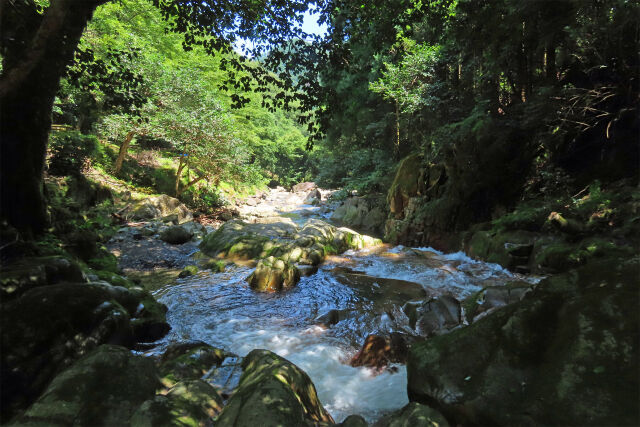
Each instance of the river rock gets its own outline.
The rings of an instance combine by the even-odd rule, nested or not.
[[[415,328],[419,335],[426,337],[443,333],[461,324],[462,320],[461,306],[459,301],[449,295],[444,295],[428,301],[417,308],[416,313]]]
[[[167,228],[160,233],[160,239],[168,243],[173,244],[182,244],[190,241],[194,234],[192,230],[180,225],[174,225]]]
[[[292,187],[292,192],[296,193],[300,193],[302,192],[306,193],[313,190],[317,188],[317,185],[313,182],[304,182],[297,184]]]
[[[251,287],[256,290],[266,292],[272,292],[290,288],[296,285],[300,278],[300,274],[295,265],[281,259],[270,257],[260,260],[254,272],[247,279]]]
[[[380,370],[392,363],[403,363],[406,359],[408,349],[407,342],[403,335],[398,333],[394,333],[388,337],[384,337],[376,335],[370,335],[366,338],[362,348],[350,361],[350,365],[355,367],[364,366],[375,368]]]
[[[214,347],[201,341],[187,341],[170,345],[160,359],[159,367],[162,381],[165,386],[172,387],[179,381],[200,379],[217,366],[218,366],[228,357],[235,356],[223,350]]]
[[[0,287],[3,303],[19,296],[30,289],[40,286],[65,282],[86,282],[87,278],[77,262],[69,258],[61,256],[48,256],[42,257],[21,258],[17,263],[7,264],[3,264],[0,270]]]
[[[133,355],[126,348],[110,345],[103,345],[91,352],[53,379],[45,391],[31,407],[16,421],[15,425],[40,425],[57,426],[80,425],[128,425],[131,416],[141,403],[154,396],[156,390],[160,385],[157,378],[157,373],[152,359]]]
[[[131,218],[137,220],[145,220],[158,219],[172,215],[176,215],[176,219],[179,224],[193,220],[193,215],[189,209],[177,199],[166,195],[162,195],[155,197],[150,197],[142,200],[133,205],[130,211]]]
[[[309,192],[304,200],[303,204],[313,204],[313,205],[317,204],[322,200],[322,196],[320,192],[317,188],[315,188]]]
[[[372,425],[375,427],[448,427],[450,423],[436,410],[427,406],[414,402],[412,402],[399,410],[382,418]]]
[[[640,272],[640,259],[627,261],[614,260],[590,263],[576,270],[546,279],[520,301],[495,311],[470,325],[413,345],[407,363],[409,400],[436,405],[450,421],[464,425],[639,425],[640,419],[637,409],[640,398],[640,365],[638,361],[638,337],[640,333],[640,320],[637,308],[640,303],[637,282]]]
[[[385,221],[387,216],[386,211],[386,203],[383,196],[374,194],[363,197],[349,197],[332,213],[331,220],[335,222],[361,231],[370,232],[381,234],[384,230]]]
[[[170,425],[174,426],[187,425],[211,425],[214,418],[221,412],[223,405],[223,400],[214,387],[202,380],[192,380],[179,382],[171,388],[166,395],[158,395],[151,399],[144,402],[137,410],[132,417],[130,423],[132,427],[148,427],[160,425]]]
[[[253,427],[258,425],[267,427],[284,426],[312,426],[318,423],[333,423],[333,419],[323,407],[318,398],[313,384],[306,373],[295,365],[283,358],[267,350],[253,350],[245,358],[242,363],[243,371],[239,386],[231,397],[218,418],[216,425],[220,427],[232,426],[237,427]]]

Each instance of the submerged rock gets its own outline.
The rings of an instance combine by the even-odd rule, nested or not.
[[[231,426],[237,427],[272,426],[312,426],[318,423],[333,423],[333,420],[318,399],[315,388],[307,374],[295,365],[283,358],[267,350],[253,350],[245,358],[242,364],[243,372],[239,385],[220,415],[217,420],[216,425],[220,427]]]
[[[544,424],[549,425],[638,425],[640,421],[637,405],[640,398],[638,342],[640,320],[637,309],[640,303],[637,282],[640,272],[640,259],[628,261],[593,262],[571,272],[546,279],[520,301],[496,311],[469,326],[413,345],[407,362],[409,400],[438,405],[447,418],[459,424],[492,425]]]
[[[369,335],[366,339],[361,350],[351,359],[350,365],[355,367],[364,366],[375,368],[380,370],[392,363],[403,363],[406,359],[408,351],[407,341],[403,335],[399,333],[393,333],[388,337],[384,337],[376,335]]]

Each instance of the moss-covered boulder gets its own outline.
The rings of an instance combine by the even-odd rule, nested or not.
[[[296,285],[300,278],[300,274],[296,266],[286,261],[269,256],[271,257],[260,260],[254,272],[247,279],[251,287],[256,290],[266,292],[272,292],[290,288]]]
[[[176,222],[180,224],[186,222],[193,220],[193,215],[189,209],[177,199],[164,194],[159,196],[146,198],[134,204],[127,215],[136,220],[146,220],[157,219],[169,216],[175,215]]]
[[[165,334],[169,327],[164,320],[163,306],[155,302],[150,295],[141,290],[134,291],[104,283],[90,283],[70,284],[66,283],[37,287],[26,292],[18,298],[3,304],[0,314],[0,322],[3,326],[1,336],[1,362],[0,391],[2,400],[3,416],[10,416],[14,411],[24,407],[33,401],[56,374],[82,356],[102,343],[115,343],[131,347],[139,336],[146,335],[145,326],[163,324]]]
[[[409,400],[436,405],[449,420],[465,425],[520,425],[527,424],[558,425],[639,425],[640,417],[637,410],[640,399],[640,364],[637,338],[640,332],[638,278],[640,274],[640,260],[592,262],[576,270],[544,280],[521,301],[497,310],[467,327],[412,345],[407,363]]]
[[[245,358],[242,364],[243,374],[238,387],[218,418],[216,425],[220,427],[230,426],[241,427],[251,427],[259,425],[264,427],[287,426],[312,426],[318,423],[333,423],[332,418],[319,401],[313,384],[305,372],[290,362],[267,350],[253,350]]]
[[[133,355],[126,348],[110,345],[103,345],[91,352],[53,379],[42,395],[24,414],[15,421],[15,425],[40,425],[55,426],[84,425],[107,426],[128,425],[132,415],[143,402],[153,397],[160,385],[154,363],[151,359]]]
[[[160,359],[159,367],[163,384],[167,387],[172,387],[180,381],[201,379],[206,374],[213,368],[218,366],[228,357],[234,357],[234,355],[230,354],[223,350],[215,348],[201,341],[188,341],[170,345]]]
[[[193,230],[187,227],[179,225],[175,225],[165,228],[160,234],[160,239],[170,244],[183,244],[191,240],[194,235]]]
[[[200,250],[209,256],[239,260],[257,259],[268,256],[268,251],[278,244],[278,239],[290,237],[299,230],[292,221],[284,218],[278,222],[251,224],[238,220],[227,221],[216,231],[207,235],[200,244]]]
[[[412,402],[391,414],[385,416],[372,425],[375,427],[448,427],[449,423],[438,411],[428,406]]]
[[[0,289],[2,301],[6,302],[21,295],[28,290],[36,287],[64,282],[86,282],[87,279],[79,264],[75,261],[68,257],[60,256],[47,256],[45,257],[34,257],[24,258],[15,263],[2,265],[0,269]]]
[[[490,262],[499,264],[506,268],[513,269],[517,267],[527,267],[535,242],[539,235],[535,233],[523,230],[514,230],[501,232],[487,231],[478,231],[473,234],[465,249],[469,255],[475,258]]]

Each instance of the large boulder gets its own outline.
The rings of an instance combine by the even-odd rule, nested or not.
[[[251,287],[256,290],[266,292],[272,292],[290,288],[296,285],[300,278],[300,274],[295,265],[281,259],[277,259],[271,256],[270,257],[260,260],[254,272],[247,279]]]
[[[133,205],[130,211],[130,218],[137,220],[145,220],[158,219],[174,215],[176,222],[180,224],[186,222],[193,220],[193,215],[189,209],[177,199],[164,194],[159,196],[146,198]]]
[[[639,425],[640,419],[637,409],[640,398],[640,368],[637,338],[640,332],[638,278],[640,274],[640,259],[592,262],[576,270],[546,279],[520,301],[497,310],[467,327],[412,345],[407,363],[409,400],[436,405],[449,420],[465,425]]]
[[[308,193],[304,201],[305,204],[313,204],[313,205],[317,204],[322,200],[322,196],[320,192],[317,188],[315,188]]]
[[[130,290],[103,282],[74,284],[64,283],[38,287],[25,292],[19,297],[3,304],[0,314],[0,322],[3,326],[1,337],[1,384],[0,388],[3,417],[10,417],[15,410],[23,408],[34,400],[57,373],[102,343],[111,343],[132,346],[138,338],[154,334],[151,338],[157,339],[170,328],[164,321],[165,307],[157,303],[152,297],[142,290]]]
[[[215,367],[219,366],[226,358],[235,356],[225,351],[212,346],[200,341],[187,341],[170,345],[160,359],[159,367],[163,384],[168,387],[172,387],[180,381],[201,379]]]
[[[208,234],[203,240],[200,246],[201,251],[210,256],[235,260],[246,260],[266,258],[272,256],[291,263],[301,262],[305,264],[317,265],[329,254],[341,253],[348,249],[358,249],[379,244],[381,241],[346,228],[338,228],[323,221],[310,218],[301,230],[289,218],[267,219],[263,222],[251,224],[236,220],[226,222],[216,232]]]
[[[208,234],[200,244],[201,251],[210,256],[215,257],[246,260],[260,258],[268,256],[267,252],[277,244],[277,240],[293,236],[298,230],[297,226],[290,220],[284,218],[276,222],[250,224],[239,220],[228,221],[213,233]]]
[[[155,366],[152,359],[133,355],[126,348],[110,345],[102,345],[54,378],[45,391],[29,409],[15,421],[15,425],[37,425],[58,426],[81,425],[103,426],[128,425],[131,416],[144,401],[153,397],[160,386]]]
[[[183,244],[190,241],[194,234],[190,228],[185,227],[181,225],[173,225],[163,230],[160,234],[160,239],[170,244]]]
[[[3,264],[0,270],[0,289],[1,301],[6,302],[19,296],[30,289],[41,286],[65,282],[86,282],[87,279],[79,264],[75,261],[67,257],[59,256],[48,256],[44,257],[36,257],[22,258],[18,262],[10,264]]]
[[[307,374],[295,365],[283,358],[267,350],[253,350],[245,358],[242,364],[243,372],[239,385],[217,420],[216,426],[252,427],[259,425],[264,427],[287,426],[313,426],[319,423],[333,423],[333,420],[318,399],[315,388]]]

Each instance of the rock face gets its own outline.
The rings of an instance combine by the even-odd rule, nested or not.
[[[639,425],[640,419],[637,409],[640,372],[638,341],[640,320],[637,308],[640,304],[637,283],[640,272],[640,260],[612,261],[593,262],[571,272],[546,279],[520,301],[498,310],[467,327],[412,345],[407,363],[409,400],[436,405],[449,420],[465,425]]]
[[[151,359],[133,355],[123,347],[103,345],[80,360],[55,378],[42,395],[16,422],[17,425],[33,424],[54,426],[83,425],[128,425],[130,417],[144,401],[154,396],[156,390],[160,385],[157,378],[156,369]]]
[[[253,350],[245,358],[242,364],[243,372],[239,385],[217,420],[216,425],[220,427],[230,426],[243,427],[263,426],[267,427],[284,426],[312,426],[318,423],[333,423],[332,418],[323,407],[317,397],[314,385],[306,374],[295,365],[267,350]]]
[[[139,220],[144,220],[157,219],[173,215],[176,215],[175,220],[179,224],[193,220],[193,215],[189,209],[177,199],[164,194],[156,197],[151,197],[140,201],[132,207],[130,215],[132,219]]]
[[[382,195],[371,195],[364,197],[351,197],[345,200],[343,204],[338,207],[331,216],[332,221],[366,232],[370,232],[381,235],[384,230],[385,221],[387,217],[386,210],[386,203]]]
[[[420,172],[422,165],[422,157],[416,153],[403,159],[400,163],[395,177],[387,197],[390,211],[396,218],[400,219],[404,218],[404,211],[408,204],[410,198],[420,194]]]
[[[443,416],[439,412],[432,408],[415,402],[412,402],[399,410],[391,414],[386,416],[374,423],[373,427],[447,427],[450,425]]]

